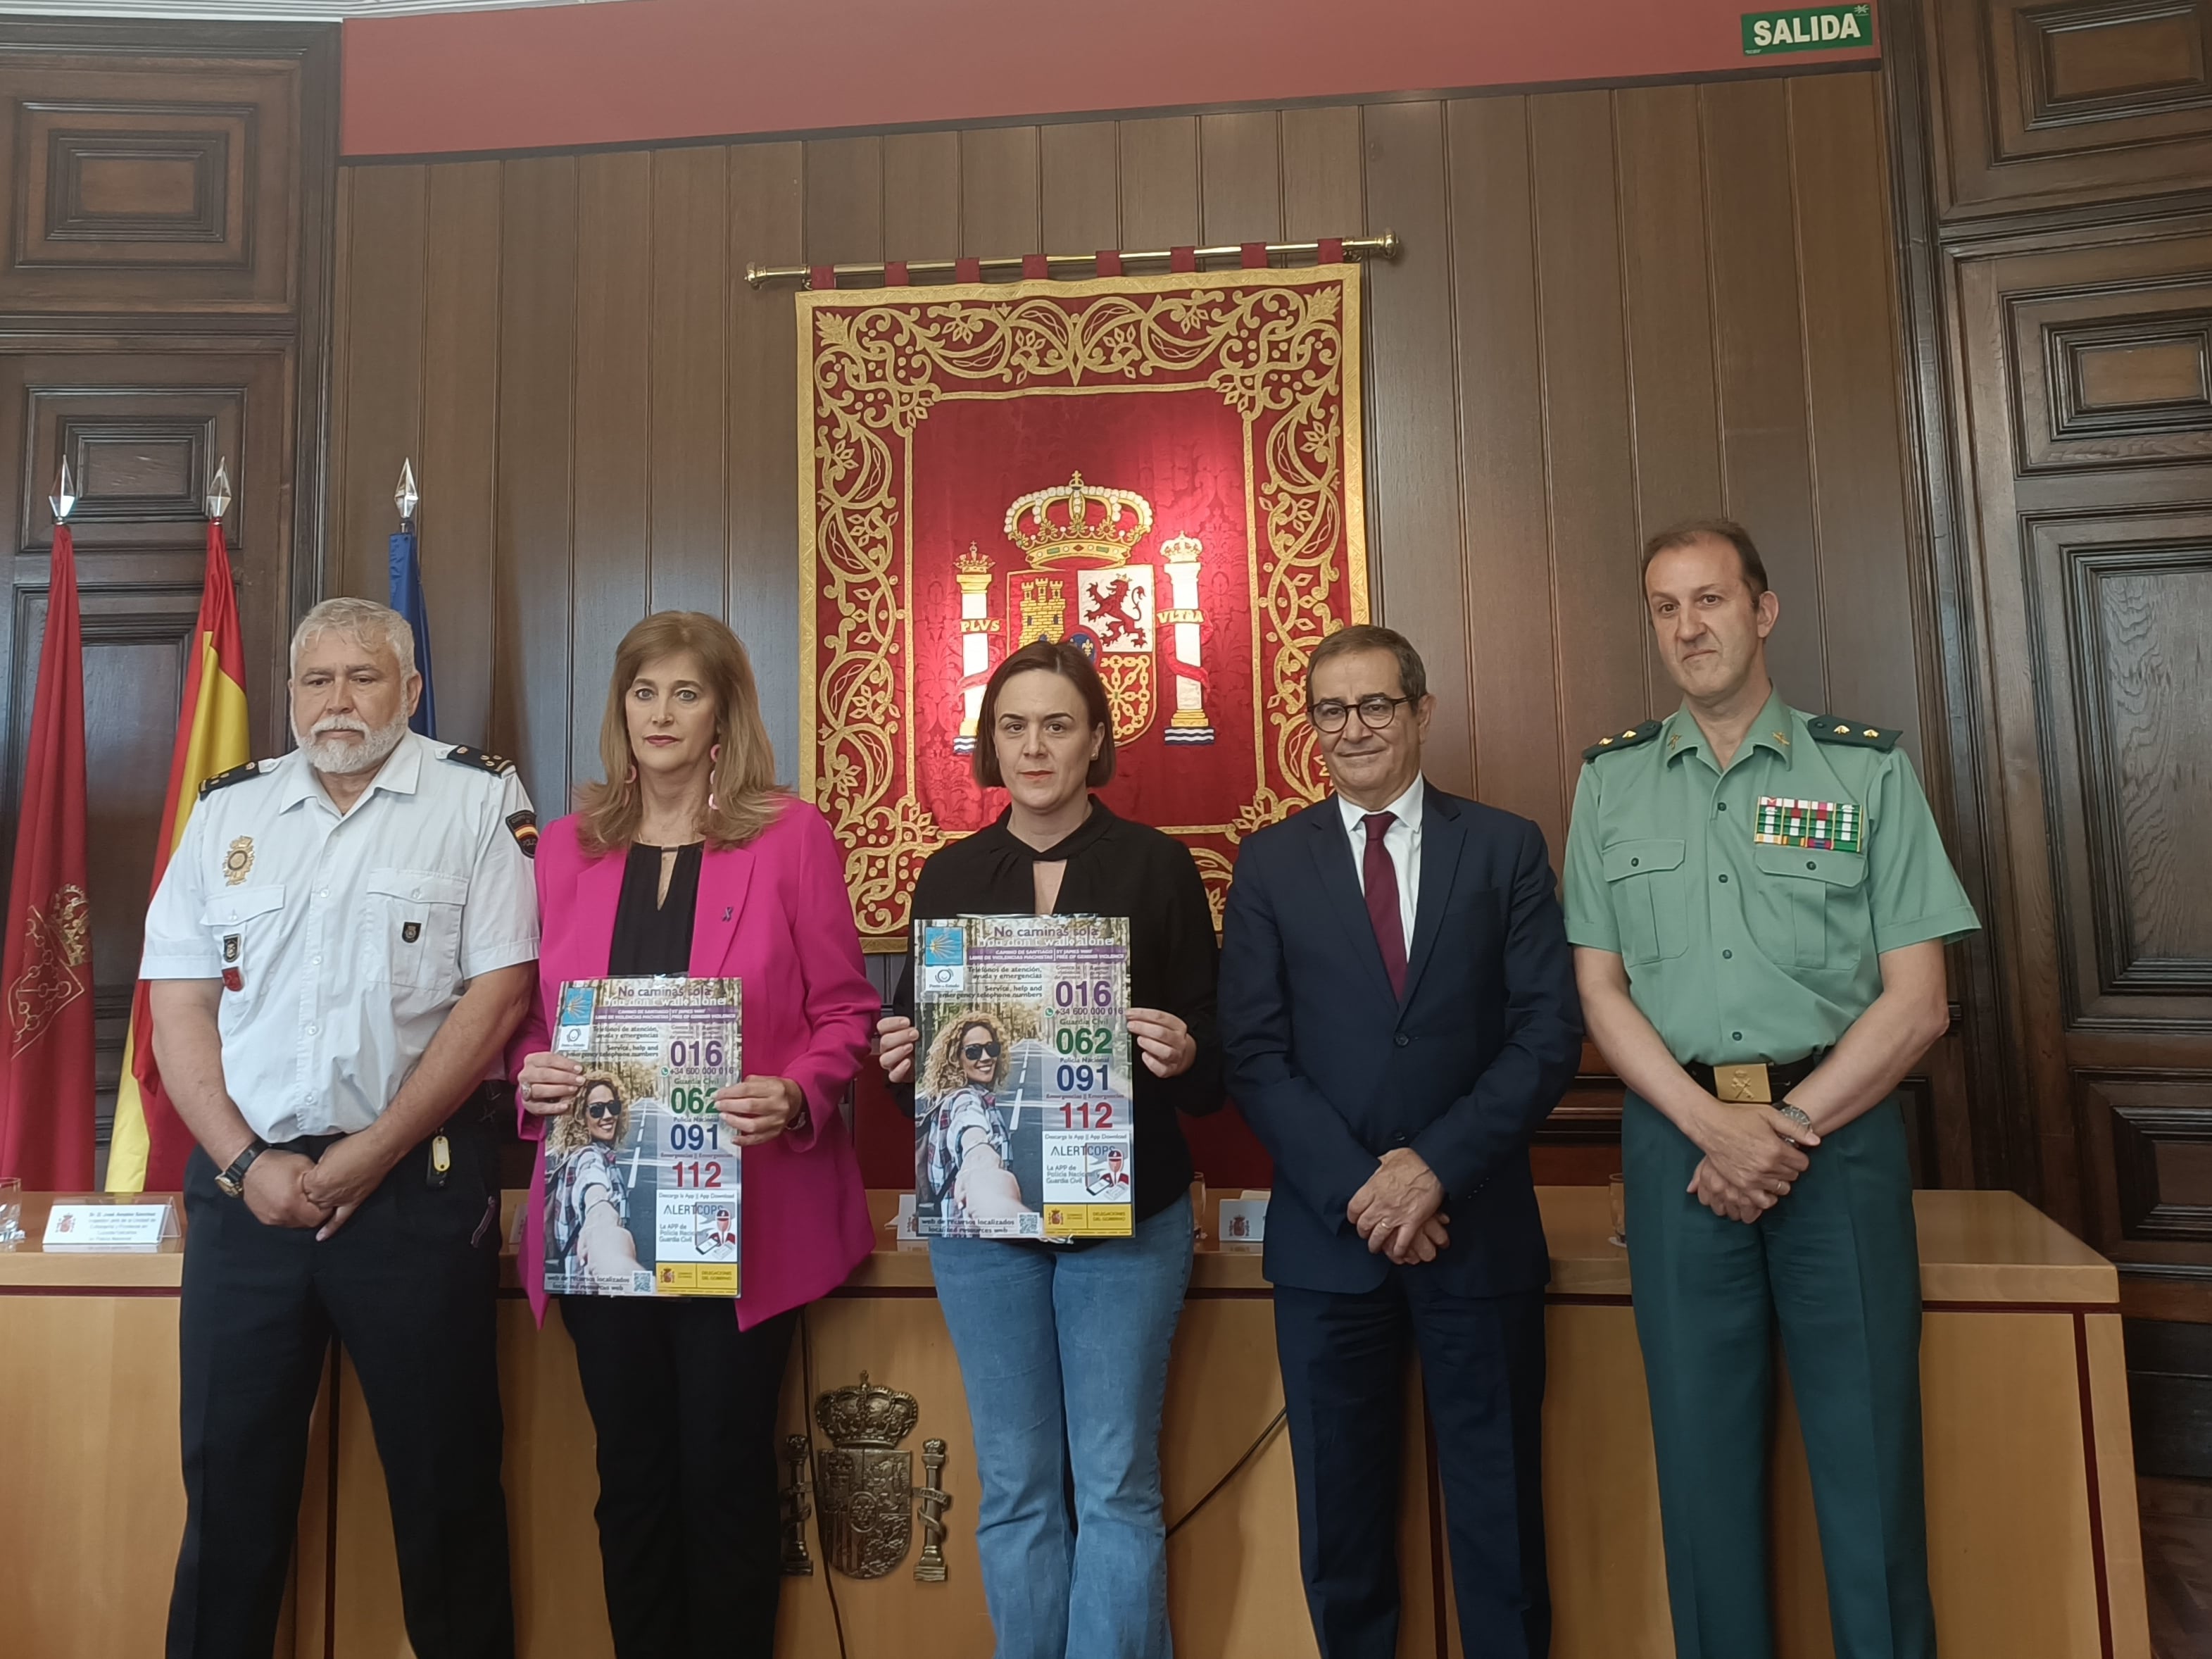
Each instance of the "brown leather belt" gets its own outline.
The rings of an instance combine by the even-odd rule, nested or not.
[[[1799,1060],[1784,1064],[1758,1062],[1715,1066],[1695,1061],[1684,1066],[1688,1074],[1723,1103],[1774,1103],[1785,1097],[1789,1090],[1808,1078],[1830,1052],[1823,1048]]]

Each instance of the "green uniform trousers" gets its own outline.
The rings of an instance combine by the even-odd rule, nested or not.
[[[1667,1573],[1678,1659],[1771,1659],[1774,1648],[1771,1611],[1768,1480],[1774,1405],[1774,1335],[1778,1327],[1806,1443],[1838,1659],[1932,1659],[1936,1642],[1928,1581],[1918,1362],[1922,1306],[1907,1145],[1900,1103],[1893,1097],[1824,1139],[1790,1194],[1754,1224],[1718,1218],[1685,1191],[1701,1154],[1660,1111],[1631,1092],[1623,1115],[1627,1231],[1637,1321],[1653,1420]]]

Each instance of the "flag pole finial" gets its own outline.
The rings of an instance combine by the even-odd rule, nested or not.
[[[417,505],[421,498],[411,468],[411,457],[403,460],[403,468],[395,492],[394,499],[402,521],[403,531],[411,528]]]
[[[232,492],[227,470],[227,458],[219,459],[217,468],[209,483],[204,503],[207,517],[218,521],[224,517],[232,500]]]
[[[48,498],[57,526],[65,523],[78,500],[74,491],[68,459],[64,454],[60,462],[54,493]]]

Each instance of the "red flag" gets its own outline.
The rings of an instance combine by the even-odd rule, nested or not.
[[[94,1174],[94,1047],[90,927],[87,900],[87,802],[82,650],[72,538],[65,524],[57,526],[52,556],[48,606],[23,782],[0,973],[0,1041],[8,1061],[0,1085],[0,1174],[18,1176],[30,1190],[83,1191]]]
[[[157,891],[169,859],[183,836],[203,781],[251,759],[242,641],[222,520],[210,520],[203,599],[184,690],[162,820],[155,852],[151,885]],[[110,1150],[107,1185],[111,1191],[174,1190],[182,1187],[185,1165],[195,1142],[162,1089],[155,1060],[147,985],[141,980],[135,989]]]

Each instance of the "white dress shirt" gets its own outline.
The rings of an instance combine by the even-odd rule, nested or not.
[[[535,833],[529,799],[510,765],[497,772],[411,732],[404,737],[364,794],[342,817],[298,750],[206,793],[198,802],[147,915],[141,976],[149,980],[223,979],[219,1015],[224,1078],[230,1096],[255,1133],[271,1142],[365,1129],[385,1110],[473,976],[536,959],[539,922],[527,842]]]
[[[1396,820],[1384,831],[1383,846],[1395,868],[1406,953],[1410,960],[1417,911],[1425,784],[1418,774],[1410,787],[1382,810],[1391,812]],[[1362,821],[1370,810],[1354,804],[1340,793],[1337,798],[1352,846],[1354,868],[1364,896],[1365,885],[1364,864],[1369,834]]]

